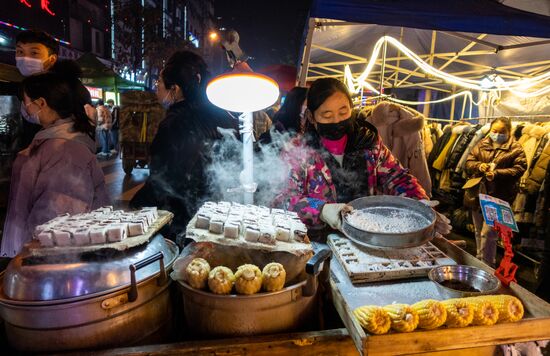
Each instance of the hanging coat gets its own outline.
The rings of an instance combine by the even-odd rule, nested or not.
[[[421,133],[423,129],[425,119],[423,115],[415,110],[388,102],[382,102],[375,106],[367,120],[376,127],[384,145],[389,148],[392,153],[400,162],[404,168],[408,168],[411,174],[416,177],[429,196],[431,194],[432,185],[423,144]]]

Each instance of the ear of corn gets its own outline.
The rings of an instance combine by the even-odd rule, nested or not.
[[[386,306],[383,308],[388,314],[391,320],[391,328],[399,332],[410,332],[416,329],[418,325],[419,319],[417,312],[410,306],[405,304],[392,304]]]
[[[464,327],[468,326],[473,321],[474,313],[472,305],[467,302],[463,299],[450,299],[441,302],[445,307],[447,314],[447,318],[445,324],[450,327]]]
[[[482,297],[474,297],[470,298],[465,298],[465,301],[471,304],[473,308],[474,312],[474,316],[472,321],[472,325],[494,325],[498,320],[499,316],[499,312],[497,308],[494,303]]]
[[[432,300],[428,299],[419,302],[412,305],[412,309],[416,311],[419,317],[418,327],[425,329],[433,329],[437,328],[441,326],[445,323],[447,316],[447,312],[445,306],[440,302],[436,300]]]
[[[230,294],[234,284],[235,278],[232,272],[229,268],[222,266],[218,266],[211,270],[209,274],[208,283],[209,288],[213,293],[218,294]]]
[[[277,291],[283,289],[286,279],[286,272],[284,268],[281,264],[274,262],[268,264],[263,268],[262,275],[262,283],[264,290],[270,292]]]
[[[196,289],[204,289],[207,283],[209,274],[211,270],[210,266],[207,261],[201,258],[195,258],[188,264],[185,270],[184,275],[185,279],[189,284],[192,287]]]
[[[234,276],[235,278],[235,288],[238,294],[242,294],[249,295],[257,293],[261,289],[262,283],[262,274],[260,270],[257,266],[250,264],[240,265],[237,270]]]
[[[384,334],[388,332],[391,326],[391,320],[387,312],[382,308],[378,306],[368,305],[355,309],[354,314],[357,319],[362,327],[368,332],[372,334]]]
[[[481,296],[476,298],[478,299],[488,301],[492,303],[498,310],[498,322],[514,322],[522,319],[524,314],[524,309],[521,301],[517,298],[513,296],[507,295],[490,295],[486,296]]]

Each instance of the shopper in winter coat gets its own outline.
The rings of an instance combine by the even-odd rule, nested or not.
[[[304,137],[295,139],[282,154],[291,168],[287,188],[278,196],[278,203],[288,201],[290,209],[296,211],[303,222],[313,229],[321,229],[327,224],[335,230],[341,227],[341,212],[351,200],[364,196],[382,194],[403,196],[418,199],[428,199],[427,195],[416,179],[405,170],[382,142],[375,128],[356,112],[352,110],[351,98],[344,84],[336,79],[331,78],[316,80],[310,87],[307,98],[307,113],[308,123]],[[444,235],[451,230],[446,218],[439,216],[437,230]]]
[[[512,136],[512,128],[511,121],[507,118],[497,118],[491,123],[489,136],[481,140],[470,153],[466,162],[465,169],[470,178],[483,177],[486,193],[491,196],[507,201],[511,204],[517,194],[519,181],[526,169],[527,165],[525,154],[523,148]],[[480,210],[472,211],[476,234],[477,258],[483,258],[486,262],[494,265],[496,261],[496,235],[484,221]]]
[[[378,104],[373,108],[372,113],[367,120],[375,126],[384,144],[399,161],[403,167],[409,169],[410,173],[418,180],[428,195],[431,195],[431,188],[432,184],[428,169],[427,162],[421,135],[425,119],[421,113],[407,107],[391,103],[386,101]]]
[[[216,128],[220,127],[227,128],[232,127],[232,122],[229,116],[213,107],[206,99],[205,87],[209,75],[206,64],[200,56],[188,51],[181,51],[173,54],[168,60],[160,75],[157,86],[157,98],[167,109],[166,118],[161,122],[151,147],[150,175],[144,186],[133,198],[129,204],[133,207],[154,206],[173,212],[175,216],[171,226],[170,237],[174,238],[177,233],[184,231],[187,224],[203,202],[212,196],[208,184],[208,178],[205,171],[210,159],[211,143],[221,137]]]
[[[40,124],[44,128],[37,133],[30,145],[18,154],[13,166],[8,211],[1,246],[1,256],[14,256],[21,251],[23,244],[31,240],[34,227],[64,213],[73,214],[87,212],[109,203],[103,173],[97,162],[95,155],[95,144],[92,139],[94,129],[90,124],[82,106],[75,97],[69,80],[65,79],[54,73],[46,73],[27,77],[22,84],[24,96],[23,107],[23,115]]]
[[[97,116],[96,131],[98,139],[100,144],[101,150],[98,156],[101,157],[107,157],[110,155],[109,140],[109,131],[112,126],[112,119],[110,111],[104,104],[103,100],[99,99],[97,102]]]

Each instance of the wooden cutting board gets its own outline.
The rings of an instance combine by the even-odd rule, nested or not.
[[[437,266],[444,265],[457,264],[454,260],[450,258],[432,244],[428,243],[419,247],[404,249],[397,249],[388,251],[382,250],[371,250],[357,245],[345,237],[333,234],[328,236],[327,242],[336,257],[339,261],[353,283],[359,283],[390,280],[401,279],[415,277],[425,277],[432,268]]]

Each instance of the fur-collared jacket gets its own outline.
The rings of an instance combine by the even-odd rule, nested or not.
[[[416,177],[426,192],[430,195],[432,186],[421,134],[425,121],[424,116],[413,109],[400,105],[388,102],[382,102],[373,107],[371,115],[366,119],[376,127],[384,145],[389,148],[395,158],[399,160],[403,167],[408,169],[411,174]]]

